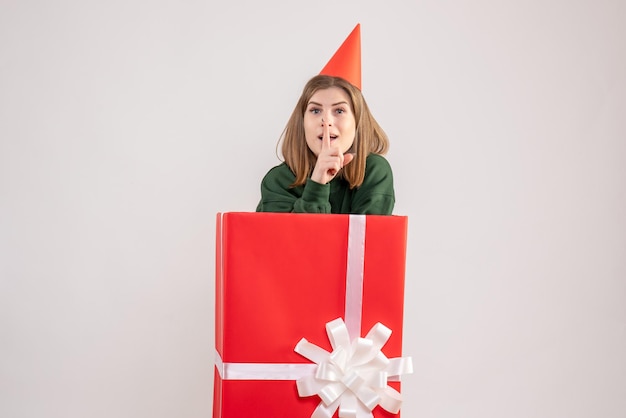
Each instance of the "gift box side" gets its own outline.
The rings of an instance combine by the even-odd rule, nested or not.
[[[223,246],[222,239],[222,213],[218,213],[216,217],[216,230],[215,253],[215,322],[214,326],[215,338],[215,349],[221,356],[223,351],[223,291],[222,250]]]
[[[221,292],[222,290],[221,281],[221,222],[222,214],[217,212],[216,219],[215,256],[215,293],[214,297],[215,305],[215,314],[214,333],[215,350],[221,354],[222,349],[222,339],[221,312]],[[212,407],[213,418],[222,418],[221,408],[222,403],[222,380],[219,374],[217,364],[214,364],[213,398]]]
[[[363,297],[362,334],[367,333],[375,323],[380,322],[392,330],[392,334],[382,350],[387,357],[402,357],[404,298],[404,292],[406,265],[406,250],[408,218],[404,216],[385,216],[367,215],[365,250]],[[372,411],[375,418],[400,418],[401,413],[393,414],[378,406]],[[401,382],[388,382],[389,386],[401,393]]]
[[[318,396],[302,398],[298,396],[297,389],[294,381],[252,380],[225,380],[221,382],[223,389],[220,400],[221,402],[218,408],[214,408],[214,418],[233,418],[304,417],[309,417],[320,402]],[[221,415],[215,415],[216,411]]]
[[[236,380],[232,381],[222,380],[216,370],[215,375],[216,385],[214,389],[213,418],[238,418],[242,417],[251,418],[284,417],[286,412],[292,417],[310,417],[321,400],[316,396],[303,398],[298,396],[296,387],[294,382],[282,381]],[[401,413],[393,414],[377,406],[372,412],[374,418],[400,418]],[[400,392],[400,382],[390,382],[389,385]],[[332,417],[338,417],[337,412]]]
[[[223,392],[223,381],[220,376],[217,367],[214,367],[214,377],[213,398],[213,402],[212,407],[213,413],[212,418],[222,418]]]
[[[402,353],[403,320],[406,253],[407,229],[408,218],[401,216],[381,216],[369,215],[367,219],[365,250],[363,296],[362,335],[366,334],[375,323],[380,322],[392,330],[392,334],[387,343],[382,349],[387,357],[400,357]]]
[[[294,352],[295,344],[304,337],[327,350],[331,350],[324,324],[344,315],[345,285],[349,217],[340,215],[266,213],[226,213],[222,223],[222,317],[223,337],[222,358],[224,362],[277,363],[309,363],[307,359]]]

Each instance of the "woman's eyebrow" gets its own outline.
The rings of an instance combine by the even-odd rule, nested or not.
[[[331,105],[331,107],[343,104],[347,105],[348,103],[345,101],[340,101],[342,102],[338,102]],[[310,105],[323,106],[322,104],[315,102],[311,101],[307,104]]]

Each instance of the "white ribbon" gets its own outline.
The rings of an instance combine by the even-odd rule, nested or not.
[[[366,215],[350,215],[349,220],[348,245],[346,276],[346,289],[345,310],[344,315],[347,328],[351,338],[356,338],[360,336],[361,331],[363,280],[365,253]]]
[[[215,350],[215,365],[222,380],[297,380],[303,377],[313,375],[317,366],[314,364],[292,363],[224,363],[219,353]]]
[[[331,418],[339,408],[339,418],[360,418],[373,417],[372,410],[377,405],[394,414],[399,412],[402,401],[401,394],[386,384],[390,378],[413,372],[412,359],[407,357],[389,359],[380,351],[391,335],[391,330],[380,323],[375,324],[365,338],[357,338],[350,341],[347,327],[340,317],[326,324],[327,333],[333,349],[331,353],[309,342],[304,337],[299,341],[294,350],[318,365],[315,374],[303,377],[297,380],[298,393],[302,397],[318,395],[322,400],[310,418]]]

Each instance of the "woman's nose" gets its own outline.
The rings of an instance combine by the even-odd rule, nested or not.
[[[322,117],[322,127],[324,124],[328,124],[328,126],[332,126],[332,119],[326,116],[327,117]]]

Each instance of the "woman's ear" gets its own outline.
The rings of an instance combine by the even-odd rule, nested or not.
[[[355,154],[349,152],[344,154],[343,167],[344,167],[350,163],[355,158]]]

